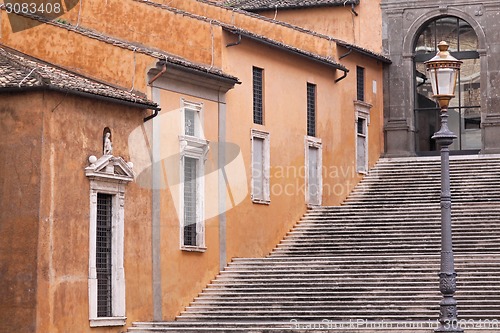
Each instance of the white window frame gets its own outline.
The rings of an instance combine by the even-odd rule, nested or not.
[[[89,304],[89,317],[90,327],[115,326],[124,326],[126,322],[126,311],[124,259],[124,227],[125,193],[126,184],[134,179],[131,164],[127,164],[122,158],[105,155],[85,169],[86,175],[90,180],[90,192],[89,199],[90,203],[89,222],[89,273],[88,282]],[[97,193],[112,195],[112,281],[111,285],[112,291],[111,299],[112,305],[112,317],[97,317],[97,297],[98,289],[97,285],[96,252],[97,212]]]
[[[180,195],[179,199],[180,205],[179,213],[180,241],[180,250],[187,251],[204,252],[207,250],[205,240],[205,164],[209,150],[209,141],[204,139],[203,126],[203,103],[197,103],[191,102],[181,99],[181,107],[182,113],[181,117],[182,123],[182,133],[179,137],[180,149]],[[184,164],[186,156],[197,160],[197,164],[196,169],[197,173],[196,186],[197,194],[196,203],[196,231],[197,235],[196,239],[197,245],[188,245],[184,244],[184,176]],[[198,117],[194,118],[198,120],[198,126],[195,126],[195,136],[185,135],[185,117],[184,110],[187,108],[199,111]]]
[[[204,113],[204,105],[202,102],[196,103],[198,102],[191,102],[181,97],[181,125],[182,127],[181,136],[190,136],[185,134],[185,113],[186,109],[192,110],[196,112],[195,117],[195,135],[189,137],[195,137],[199,138],[204,139],[203,121]]]
[[[322,202],[323,189],[322,174],[322,141],[320,138],[308,136],[305,136],[305,202],[308,207],[314,207],[321,206]],[[311,203],[309,193],[309,148],[312,147],[318,149],[318,161],[317,165],[318,185],[318,203]]]
[[[372,107],[372,105],[365,102],[359,101],[354,101],[355,111],[355,154],[356,168],[357,172],[361,174],[366,174],[368,171],[369,161],[369,134],[370,114],[370,110]],[[358,119],[363,119],[365,124],[364,127],[364,134],[362,135],[365,139],[365,146],[364,157],[365,162],[362,166],[358,164],[358,137],[361,136],[358,132]]]
[[[270,133],[265,131],[255,129],[251,129],[251,178],[251,199],[253,203],[260,204],[265,204],[269,205],[271,201],[270,198]],[[254,141],[256,137],[264,141],[263,150],[263,157],[262,161],[263,165],[263,198],[256,198],[255,196],[254,181],[253,177],[254,173]]]

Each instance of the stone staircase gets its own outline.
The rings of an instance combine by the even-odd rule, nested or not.
[[[381,159],[340,207],[322,207],[309,210],[267,258],[234,259],[228,266],[194,301],[174,322],[134,323],[129,332],[358,332],[432,332],[436,328],[440,301],[438,273],[440,248],[440,164],[437,158],[420,158],[416,159]],[[500,332],[500,156],[451,157],[452,213],[456,270],[458,274],[456,294],[460,324],[468,332]]]

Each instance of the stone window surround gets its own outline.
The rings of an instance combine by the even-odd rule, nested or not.
[[[368,152],[369,144],[369,134],[368,130],[370,122],[370,111],[373,106],[369,103],[358,101],[354,101],[355,117],[355,143],[356,149],[355,153],[356,167],[356,171],[361,174],[366,174],[368,170],[368,156],[369,150]],[[365,119],[365,136],[366,140],[365,147],[365,165],[361,166],[357,165],[358,147],[357,141],[358,135],[358,119]]]
[[[193,158],[198,160],[197,167],[197,174],[199,175],[196,182],[197,192],[197,205],[196,209],[197,223],[197,245],[193,246],[184,244],[184,181],[180,182],[180,195],[179,199],[180,206],[179,223],[180,231],[179,235],[180,245],[180,249],[184,251],[203,252],[207,251],[205,240],[205,223],[204,219],[205,199],[205,179],[204,175],[205,169],[205,163],[209,149],[209,141],[204,139],[203,126],[203,103],[190,102],[181,97],[181,109],[182,133],[184,133],[185,119],[184,112],[185,108],[193,109],[198,111],[199,131],[198,136],[179,135],[180,151],[181,158],[180,161],[180,179],[184,180],[184,158],[187,157]]]
[[[251,180],[251,199],[253,203],[258,204],[262,204],[269,205],[271,201],[270,200],[270,134],[269,132],[256,129],[251,129],[251,173],[252,171]],[[253,172],[254,150],[254,138],[258,138],[264,140],[263,155],[263,198],[254,198],[253,177]]]
[[[124,326],[126,322],[125,285],[124,258],[124,226],[125,192],[126,184],[134,179],[131,163],[126,163],[122,158],[105,155],[97,160],[93,155],[89,159],[91,164],[84,170],[90,181],[90,192],[89,197],[90,201],[89,224],[89,274],[88,281],[89,303],[89,317],[90,327],[115,326]],[[96,253],[97,211],[97,193],[112,195],[112,311],[113,317],[97,317],[97,286]]]
[[[307,207],[316,207],[322,205],[322,190],[323,186],[322,175],[322,141],[320,138],[308,136],[305,136],[305,178],[306,176],[305,183],[305,200]],[[318,149],[318,155],[317,174],[319,178],[319,182],[318,187],[319,188],[318,195],[319,204],[311,204],[309,201],[308,174],[309,175],[309,147],[313,147]]]

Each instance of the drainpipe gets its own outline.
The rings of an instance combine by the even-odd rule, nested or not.
[[[151,86],[154,81],[155,81],[162,75],[166,72],[167,68],[167,64],[166,60],[161,71],[151,79],[147,84]]]
[[[352,48],[348,48],[348,52],[339,57],[339,61],[340,60],[346,57],[352,53],[353,52]],[[347,76],[347,71],[344,70],[344,72],[343,76],[335,80],[335,83],[337,83],[346,78]]]
[[[144,118],[143,121],[146,122],[151,119],[155,117],[160,113],[158,112],[162,109],[158,107],[156,108],[151,109],[154,111],[152,115],[149,116]]]
[[[343,70],[344,73],[343,76],[335,80],[335,83],[337,83],[346,78],[347,76],[347,74],[348,70]]]
[[[339,57],[339,61],[340,60],[346,57],[352,53],[353,52],[352,48],[348,47],[347,47],[349,51],[343,55]]]
[[[235,42],[227,44],[226,47],[236,46],[237,45],[241,44],[242,36],[241,34],[238,34],[238,40]]]
[[[162,69],[162,70],[149,81],[148,84],[150,86],[162,75],[166,72],[167,68],[167,61],[166,59]],[[151,119],[157,116],[158,115],[161,108],[153,108],[155,109],[151,109],[154,111],[152,115],[149,116],[144,118],[143,121],[146,122]]]
[[[351,10],[354,15],[356,16],[360,15],[355,11],[355,6],[353,2],[351,5]]]

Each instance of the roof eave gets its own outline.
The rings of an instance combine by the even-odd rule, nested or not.
[[[0,88],[0,93],[11,92],[17,93],[19,92],[30,91],[47,90],[56,91],[62,93],[66,93],[83,97],[87,98],[96,99],[108,102],[115,103],[122,105],[143,109],[160,110],[160,109],[156,103],[146,103],[139,101],[134,101],[107,96],[103,95],[99,95],[92,93],[70,89],[61,88],[61,87],[49,84],[48,85],[25,87],[27,86],[17,87],[6,87]]]
[[[344,42],[340,41],[336,41],[336,44],[340,46],[348,49],[366,56],[371,58],[382,62],[385,64],[392,64],[392,60],[384,56],[368,50],[366,50],[358,46]]]
[[[254,13],[278,9],[283,10],[292,10],[303,9],[323,7],[345,7],[346,5],[353,6],[359,6],[359,0],[349,0],[343,3],[323,3],[317,4],[301,5],[279,6],[274,6],[252,7],[244,7],[246,6],[238,7],[233,7],[250,12],[254,12]]]
[[[187,72],[204,77],[225,83],[225,84],[233,86],[236,84],[241,84],[238,78],[230,76],[226,76],[199,69],[192,68],[173,63],[167,60],[167,66],[169,66]],[[165,61],[163,60],[158,61],[157,66],[162,66]]]
[[[329,60],[318,57],[314,57],[310,55],[303,51],[293,48],[288,47],[279,43],[268,39],[261,36],[256,36],[248,32],[239,30],[234,30],[227,28],[222,28],[231,33],[244,36],[244,37],[255,41],[261,43],[283,50],[307,59],[311,61],[319,63],[345,72],[350,72],[346,67],[342,65]]]

